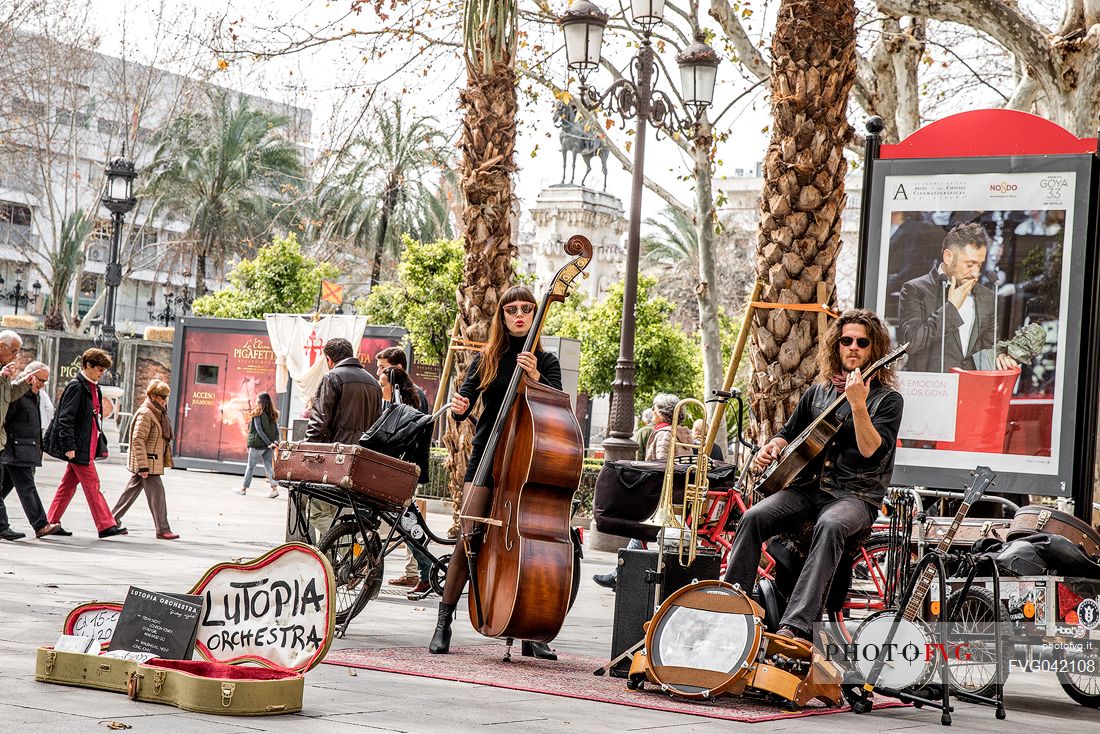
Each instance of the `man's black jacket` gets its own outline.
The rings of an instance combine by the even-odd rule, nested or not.
[[[994,330],[994,296],[991,290],[981,285],[976,285],[971,292],[975,305],[976,317],[967,346],[961,343],[959,329],[964,323],[956,307],[946,300],[947,283],[936,267],[930,273],[906,282],[902,287],[900,297],[900,324],[897,337],[899,343],[909,342],[907,371],[937,372],[949,372],[952,368],[975,369],[973,354],[993,346]]]

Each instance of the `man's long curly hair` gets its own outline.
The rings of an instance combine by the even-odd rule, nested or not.
[[[864,327],[871,342],[868,366],[885,356],[891,350],[891,340],[887,326],[875,313],[864,309],[850,309],[843,312],[840,317],[834,320],[825,333],[824,343],[817,355],[818,380],[827,383],[831,382],[833,376],[841,371],[840,347],[839,342],[844,326],[851,324],[858,324]],[[892,388],[897,389],[897,377],[893,369],[882,369],[875,375],[883,384]]]

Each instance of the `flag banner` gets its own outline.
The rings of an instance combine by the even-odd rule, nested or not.
[[[321,288],[321,299],[338,306],[343,303],[343,289],[342,285],[326,281],[322,281]]]

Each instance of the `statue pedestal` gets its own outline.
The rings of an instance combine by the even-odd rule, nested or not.
[[[535,227],[534,242],[530,246],[533,251],[525,254],[533,263],[537,281],[535,292],[544,292],[557,270],[570,259],[564,252],[564,243],[574,234],[581,234],[589,238],[593,246],[593,259],[587,269],[590,277],[578,285],[593,300],[600,297],[611,284],[621,279],[626,247],[622,239],[628,227],[621,201],[608,193],[574,185],[554,185],[542,191],[530,211]]]

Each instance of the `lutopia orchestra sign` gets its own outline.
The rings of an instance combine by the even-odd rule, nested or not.
[[[210,569],[190,593],[203,596],[204,608],[195,647],[205,659],[232,662],[245,660],[299,670],[309,669],[324,657],[330,644],[335,622],[335,606],[333,573],[327,559],[309,546],[290,542],[252,561],[220,564]]]

